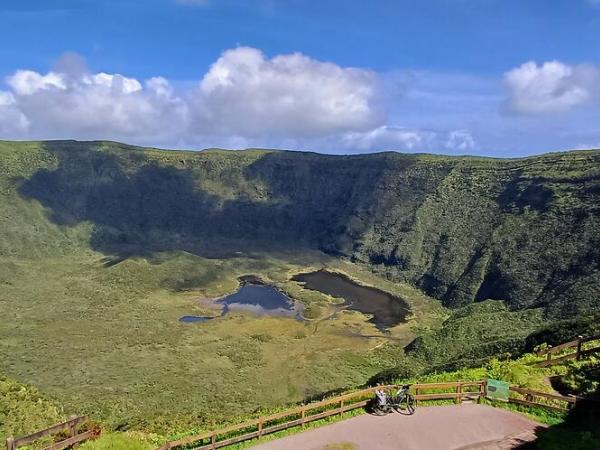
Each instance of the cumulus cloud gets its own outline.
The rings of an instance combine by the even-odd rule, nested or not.
[[[442,151],[459,152],[472,151],[475,147],[475,141],[469,130],[452,130],[447,132],[443,131],[420,129],[412,129],[385,125],[365,132],[353,132],[344,134],[341,138],[342,145],[347,148],[354,148],[362,151],[379,150],[418,151],[438,152]]]
[[[413,150],[428,147],[435,137],[435,133],[427,131],[408,129],[384,125],[365,132],[350,132],[342,136],[342,142],[346,148],[356,148],[360,150],[371,150],[377,148],[382,150],[389,149],[396,149]]]
[[[455,130],[448,133],[444,145],[444,147],[450,150],[463,152],[472,151],[475,147],[475,141],[470,131],[466,130]]]
[[[0,91],[0,135],[12,137],[22,137],[26,135],[29,127],[29,122],[16,105],[15,98],[11,92]]]
[[[177,91],[166,78],[154,77],[144,81],[114,73],[90,73],[79,56],[70,53],[62,58],[50,72],[44,73],[28,70],[18,70],[5,79],[9,90],[0,95],[0,131],[5,138],[26,136],[32,138],[124,139],[132,142],[164,144],[206,142],[209,137],[214,143],[226,140],[241,142],[316,138],[348,132],[362,132],[381,125],[385,120],[385,113],[378,100],[379,82],[377,75],[367,70],[341,67],[331,63],[317,61],[299,53],[268,58],[257,49],[242,47],[225,51],[192,89]]]
[[[152,78],[144,84],[136,79],[117,74],[110,74],[102,72],[93,74],[83,70],[41,73],[29,70],[19,70],[5,80],[11,91],[3,95],[11,101],[2,101],[0,116],[3,133],[12,134],[26,130],[30,138],[103,138],[124,139],[144,136],[149,139],[162,140],[176,135],[186,121],[187,105],[175,95],[168,81],[162,78]],[[14,122],[10,130],[6,129],[9,122]],[[18,125],[14,126],[16,116]]]
[[[253,48],[241,47],[226,52],[214,63],[201,81],[195,95],[195,128],[202,130],[207,126],[217,133],[249,136],[268,135],[318,136],[352,130],[366,130],[382,124],[385,116],[378,101],[379,81],[374,73],[366,70],[341,67],[331,63],[317,61],[299,53],[277,56],[268,60],[261,51]]]
[[[570,66],[557,61],[546,62],[540,65],[530,61],[506,73],[504,79],[508,92],[507,108],[509,112],[520,114],[528,114],[532,115],[549,113],[564,112],[591,101],[596,93],[600,79],[598,70],[592,66],[586,65]]]

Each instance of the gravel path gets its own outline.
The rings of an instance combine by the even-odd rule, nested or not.
[[[484,405],[465,404],[452,406],[419,407],[413,416],[406,416],[395,413],[382,417],[378,417],[366,414],[330,425],[264,443],[252,448],[258,450],[388,450],[392,449],[413,450],[486,449],[506,449],[515,448],[517,442],[522,443],[535,437],[534,433],[541,425],[518,414]]]

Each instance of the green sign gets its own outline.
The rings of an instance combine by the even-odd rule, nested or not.
[[[487,398],[500,401],[508,402],[509,398],[509,388],[510,384],[506,382],[498,380],[492,379],[487,379]]]

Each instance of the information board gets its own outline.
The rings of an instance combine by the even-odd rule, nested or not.
[[[491,379],[487,379],[487,398],[494,400],[509,402],[509,390],[510,384],[506,382],[499,380]]]

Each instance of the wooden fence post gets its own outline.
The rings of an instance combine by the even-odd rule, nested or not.
[[[71,423],[69,426],[69,436],[74,438],[77,434],[78,424],[76,423]],[[79,416],[74,415],[71,415],[70,418],[71,421],[73,421]],[[71,447],[74,449],[78,448],[79,444],[80,443],[76,443]]]
[[[342,400],[344,399],[340,400],[340,412],[339,410],[340,418],[343,414],[344,400]]]
[[[552,345],[548,345],[548,351],[546,359],[548,362],[551,361],[552,357]]]
[[[305,419],[306,409],[304,406],[301,411],[301,424],[302,428],[305,428]]]
[[[573,398],[574,400],[574,402],[572,403],[568,403],[568,408],[571,409],[575,408],[577,404],[577,402],[579,398],[578,396],[572,394],[568,394],[568,396]]]
[[[262,436],[263,423],[263,419],[261,418],[258,423],[258,438],[261,438]]]
[[[415,388],[415,405],[417,406],[419,405],[419,401],[418,397],[420,389],[417,385]]]
[[[211,436],[211,447],[213,450],[216,449],[216,433],[213,432]]]
[[[8,437],[6,440],[6,444],[7,450],[16,450],[16,446],[13,437]]]
[[[576,360],[579,361],[581,357],[582,348],[583,342],[583,336],[578,336],[577,351],[576,356]]]
[[[456,404],[461,404],[462,402],[462,384],[459,382],[456,387],[456,391],[457,395],[455,401]]]

